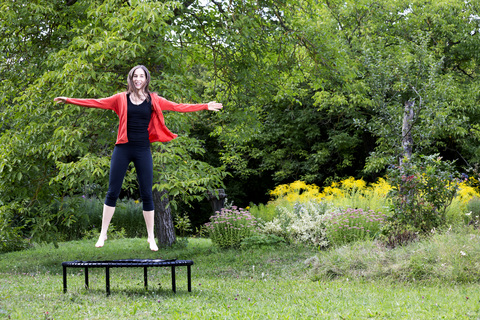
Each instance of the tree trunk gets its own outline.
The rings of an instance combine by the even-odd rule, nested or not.
[[[170,246],[176,241],[174,226],[171,211],[169,204],[169,200],[168,195],[166,190],[161,191],[153,190],[153,196],[155,211],[155,231],[157,235],[158,245],[163,247]]]
[[[221,211],[222,207],[223,209],[225,204],[225,199],[227,196],[224,189],[218,189],[215,191],[209,191],[207,192],[212,209],[214,214]]]
[[[413,143],[412,132],[414,113],[414,101],[407,101],[405,104],[404,115],[402,129],[402,139],[403,157],[411,158],[413,150]]]

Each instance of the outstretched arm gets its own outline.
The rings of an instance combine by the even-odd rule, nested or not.
[[[222,104],[212,101],[208,103],[198,104],[185,104],[181,103],[181,104],[170,101],[155,94],[152,96],[154,100],[158,99],[158,105],[162,111],[163,110],[181,112],[193,112],[203,110],[219,111],[223,108]]]
[[[67,103],[67,99],[69,98],[66,97],[58,97],[54,98],[54,101],[58,103]]]
[[[118,104],[122,94],[117,94],[110,97],[98,99],[81,99],[62,97],[58,97],[54,98],[54,102],[61,103],[72,104],[80,106],[104,109],[117,110]]]
[[[208,110],[212,111],[216,111],[216,112],[220,111],[223,107],[224,106],[220,103],[215,102],[217,101],[212,101],[208,103]]]

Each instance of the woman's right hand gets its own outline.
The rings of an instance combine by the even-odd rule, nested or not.
[[[66,103],[66,102],[68,98],[66,97],[58,97],[54,98],[54,101],[58,103]]]

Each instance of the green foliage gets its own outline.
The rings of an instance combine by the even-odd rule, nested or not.
[[[187,213],[183,213],[183,215],[176,215],[174,219],[174,224],[175,228],[179,233],[180,239],[178,236],[176,239],[176,245],[179,246],[187,246],[188,242],[187,233],[190,233],[192,230],[192,225]]]
[[[167,125],[184,138],[180,141],[154,147],[157,190],[167,190],[174,207],[202,199],[206,191],[222,186],[223,180],[228,182],[227,191],[232,199],[241,198],[247,204],[276,184],[300,179],[319,185],[324,181],[371,174],[372,179],[400,154],[402,113],[406,101],[414,102],[415,119],[412,131],[415,152],[425,154],[440,152],[474,166],[480,161],[480,110],[477,102],[480,95],[478,9],[472,1],[374,0],[348,1],[194,1],[42,0],[24,2],[5,0],[0,5],[0,97],[0,198],[8,215],[24,236],[53,241],[58,230],[74,223],[69,207],[61,205],[65,197],[82,194],[85,185],[106,185],[109,160],[118,120],[113,112],[52,104],[54,96],[103,97],[125,90],[125,75],[134,64],[145,64],[152,72],[152,89],[171,100],[180,102],[221,101],[226,109],[215,117],[205,112],[194,115],[165,114]],[[135,172],[128,172],[124,187],[131,192],[136,189]]]
[[[122,227],[118,230],[116,226],[114,224],[110,224],[108,232],[108,239],[110,240],[114,240],[123,239],[127,237],[127,233],[125,229]],[[87,231],[82,238],[82,239],[89,240],[93,239],[94,240],[98,239],[100,233],[101,232],[96,229],[92,229],[92,230]]]
[[[350,208],[336,213],[332,213],[330,217],[325,221],[327,237],[331,245],[338,246],[357,241],[372,240],[378,237],[386,219],[385,215],[379,212],[377,213],[372,210],[366,211],[362,209],[352,209]]]
[[[255,218],[247,210],[234,206],[230,209],[221,208],[223,210],[210,218],[210,222],[206,225],[209,230],[209,237],[216,246],[223,248],[239,247],[243,239],[248,238],[258,231],[257,222]]]
[[[52,209],[51,214],[54,215],[60,210],[70,212],[70,218],[71,220],[69,224],[63,224],[59,223],[51,234],[55,241],[54,242],[78,240],[85,238],[90,238],[93,234],[98,236],[102,222],[103,200],[94,197],[79,196],[65,198],[62,203],[57,203]],[[117,228],[119,233],[126,237],[132,238],[139,237],[146,237],[146,230],[144,220],[142,214],[142,204],[135,200],[130,199],[126,200],[118,200],[114,216],[112,219],[111,227],[109,227],[109,236]]]
[[[451,203],[457,191],[459,180],[453,164],[448,161],[444,161],[437,155],[426,156],[420,155],[415,155],[410,159],[404,158],[399,166],[391,166],[388,170],[388,178],[390,183],[393,187],[389,194],[392,200],[392,208],[393,216],[389,219],[393,223],[402,226],[408,226],[419,232],[426,233],[434,229],[440,228],[444,226],[446,219],[446,210]]]
[[[175,225],[176,231],[177,229],[180,234],[180,236],[185,238],[187,234],[188,233],[192,231],[191,224],[190,220],[187,213],[184,213],[182,216],[178,215],[175,218]]]
[[[53,105],[54,96],[97,98],[108,96],[125,89],[127,71],[135,64],[145,64],[152,72],[151,88],[173,101],[199,101],[198,83],[193,73],[198,47],[193,45],[178,46],[179,26],[173,21],[180,13],[181,3],[176,1],[158,2],[131,1],[127,2],[113,0],[97,1],[39,1],[22,4],[8,0],[1,3],[0,18],[2,35],[0,57],[0,109],[2,114],[0,132],[0,198],[5,205],[3,209],[14,222],[13,227],[21,227],[22,236],[31,237],[37,241],[59,241],[64,231],[79,224],[72,204],[66,204],[64,199],[83,193],[85,186],[105,186],[95,194],[102,198],[107,186],[110,157],[119,119],[113,111],[88,109],[69,105]],[[168,183],[160,187],[172,192],[174,202],[201,198],[206,189],[222,186],[223,169],[212,167],[202,161],[199,142],[185,141],[192,147],[168,144],[163,149],[168,152],[170,146],[186,160],[195,159],[189,166],[184,166],[179,170],[173,166],[166,166],[155,156],[155,166],[164,174],[159,179]],[[191,116],[165,115],[171,130],[187,135],[194,122]],[[124,186],[131,194],[137,189],[135,171],[130,171],[126,177]],[[175,196],[181,186],[180,180],[186,180],[185,192],[181,198]],[[81,236],[77,231],[72,237]],[[77,230],[85,230],[83,226]]]
[[[29,246],[29,240],[22,237],[21,231],[22,227],[14,227],[12,222],[9,218],[7,213],[0,207],[0,253],[20,250],[25,249]]]
[[[188,137],[180,137],[167,144],[155,144],[155,150],[153,154],[154,163],[159,164],[160,169],[154,173],[155,181],[159,182],[154,184],[153,188],[160,191],[167,190],[169,195],[170,204],[175,210],[180,202],[188,204],[194,201],[199,201],[204,200],[207,191],[214,190],[223,187],[223,180],[227,175],[223,167],[216,167],[197,159],[205,154],[205,150],[199,141]]]
[[[277,215],[278,213],[276,208],[276,204],[272,203],[264,204],[261,203],[257,205],[251,203],[249,207],[247,208],[253,216],[254,216],[258,219],[265,222],[269,222],[273,220]]]
[[[413,227],[409,225],[403,225],[395,222],[387,221],[382,230],[382,233],[379,238],[384,243],[386,247],[390,248],[394,248],[407,245],[413,242],[418,241],[421,236],[419,231]]]
[[[274,246],[282,245],[286,244],[286,240],[284,238],[271,234],[258,234],[243,239],[240,245],[242,249],[256,248]]]

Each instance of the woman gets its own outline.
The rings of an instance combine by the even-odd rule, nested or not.
[[[115,205],[120,193],[124,177],[130,162],[134,162],[137,174],[143,206],[143,213],[147,229],[149,247],[153,252],[158,250],[154,235],[154,207],[152,194],[153,176],[153,166],[150,143],[158,141],[167,142],[178,136],[169,131],[165,124],[162,110],[166,110],[182,112],[190,112],[204,110],[219,111],[223,107],[221,103],[211,102],[204,104],[179,104],[171,102],[149,91],[150,74],[145,66],[139,65],[131,69],[128,75],[126,92],[119,93],[107,98],[99,99],[78,99],[63,97],[56,97],[54,101],[82,106],[114,110],[119,117],[118,134],[114,150],[112,154],[108,190],[103,209],[102,225],[99,238],[95,246],[102,248],[107,237],[107,230],[115,210]]]

